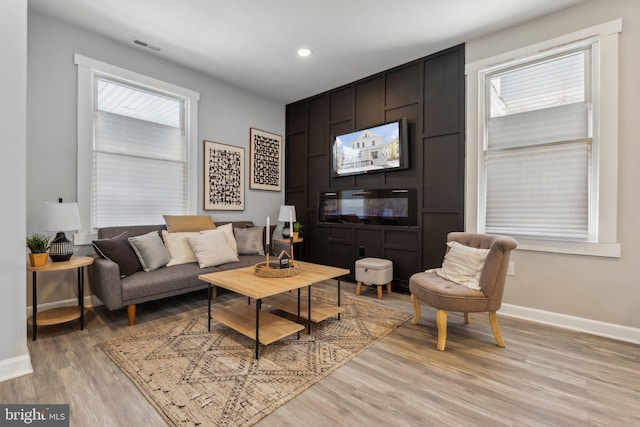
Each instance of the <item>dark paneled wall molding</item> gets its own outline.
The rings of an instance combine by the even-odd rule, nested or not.
[[[394,290],[408,292],[408,279],[413,273],[441,265],[447,233],[463,229],[464,215],[464,143],[465,139],[464,94],[464,45],[460,45],[286,106],[286,199],[288,204],[294,204],[300,221],[305,225],[305,260],[349,268],[353,277],[355,260],[364,257],[378,257],[390,259],[394,264]],[[410,169],[343,177],[332,177],[330,172],[332,142],[330,136],[402,118],[408,119]],[[325,223],[318,222],[318,200],[320,192],[356,189],[390,189],[395,188],[416,188],[418,196],[418,225],[413,227]]]

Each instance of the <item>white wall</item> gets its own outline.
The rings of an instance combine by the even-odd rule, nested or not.
[[[28,16],[28,105],[27,232],[37,231],[39,226],[39,210],[42,202],[56,200],[61,196],[66,201],[76,201],[77,131],[77,72],[72,55],[76,53],[199,92],[198,203],[200,213],[213,215],[214,221],[235,220],[250,220],[263,225],[268,214],[274,220],[284,199],[284,190],[280,192],[248,190],[249,129],[253,127],[285,136],[285,105],[245,91],[163,59],[161,54],[149,53],[139,48],[111,40],[31,10]],[[203,139],[238,146],[245,147],[245,211],[203,211]],[[72,286],[53,286],[54,282],[69,280],[68,276],[51,274],[47,283],[39,281],[39,303],[74,298]],[[90,247],[77,248],[78,253],[91,253]],[[122,35],[127,43],[130,35]]]
[[[0,327],[0,381],[31,372],[30,358],[26,342],[26,317],[24,306],[26,295],[25,247],[26,199],[26,152],[27,132],[26,121],[27,83],[26,78],[27,62],[27,4],[22,0],[4,0],[0,8],[0,54],[3,64],[0,68],[0,90],[3,94],[0,98],[0,142],[3,154],[0,159],[0,223],[4,224],[2,233],[4,242],[0,247]]]
[[[511,259],[515,262],[515,276],[509,277],[505,293],[503,311],[553,323],[572,324],[578,329],[587,329],[640,342],[640,281],[638,277],[638,261],[640,257],[640,222],[637,217],[640,206],[640,145],[637,138],[640,133],[637,104],[640,93],[640,80],[637,73],[640,68],[640,2],[635,0],[593,0],[543,18],[468,42],[466,46],[466,63],[470,63],[610,21],[619,18],[623,18],[623,29],[619,39],[619,96],[618,229],[618,240],[621,245],[621,258],[615,258],[557,254],[517,250]],[[476,105],[467,104],[467,115],[477,114]],[[468,127],[468,142],[476,139],[469,136],[477,130]],[[475,186],[478,182],[470,175],[467,182]],[[475,165],[467,164],[467,170],[476,170]]]

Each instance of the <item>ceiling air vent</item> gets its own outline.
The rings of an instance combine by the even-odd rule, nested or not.
[[[158,47],[145,42],[134,38],[132,41],[133,44],[149,49],[154,50],[152,51],[160,52],[161,50],[162,49]]]

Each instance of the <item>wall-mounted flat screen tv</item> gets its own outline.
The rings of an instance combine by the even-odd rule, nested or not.
[[[395,121],[343,134],[332,136],[332,176],[345,176],[404,169],[409,168],[408,155],[408,141],[407,122],[405,118]]]

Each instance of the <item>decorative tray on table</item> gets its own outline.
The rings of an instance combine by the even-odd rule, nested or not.
[[[292,261],[289,268],[280,268],[278,261],[272,261],[267,264],[267,262],[263,262],[255,264],[255,268],[254,272],[257,276],[278,278],[279,277],[290,277],[296,275],[300,273],[300,265]]]

